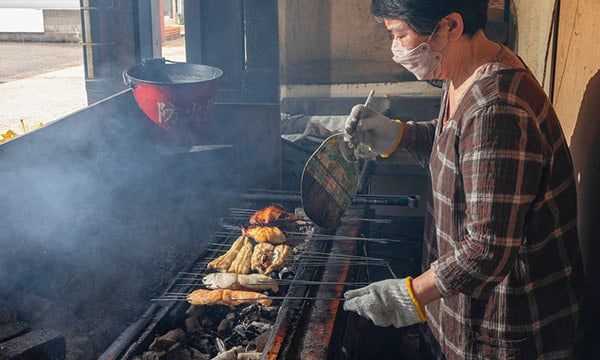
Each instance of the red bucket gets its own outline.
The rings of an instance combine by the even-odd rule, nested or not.
[[[131,67],[122,74],[126,84],[131,87],[135,99],[140,108],[152,121],[177,139],[189,142],[201,139],[207,127],[206,116],[211,106],[215,101],[218,88],[218,80],[224,73],[218,68],[199,64],[177,63],[165,63],[165,58],[145,59],[141,63]]]

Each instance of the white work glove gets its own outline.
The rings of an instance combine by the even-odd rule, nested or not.
[[[365,287],[354,290],[350,290],[344,293],[345,301],[343,307],[345,311],[353,311],[362,316],[371,320],[375,325],[386,327],[392,325],[397,328],[408,326],[425,321],[426,319],[422,309],[420,315],[417,306],[409,294],[408,287],[412,278],[407,278],[403,279],[389,279],[373,283]]]
[[[401,137],[403,124],[397,121],[391,120],[377,111],[363,105],[355,105],[352,109],[345,123],[345,140],[350,143],[350,147],[357,148],[359,144],[367,145],[371,151],[378,155],[388,155],[395,150]]]
[[[349,141],[344,140],[339,142],[340,151],[343,157],[348,161],[352,162],[356,162],[360,159],[371,160],[375,160],[377,155],[373,152],[372,152],[368,146],[364,144],[360,144],[357,146],[348,142]]]

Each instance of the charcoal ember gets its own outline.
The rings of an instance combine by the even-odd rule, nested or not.
[[[204,310],[204,306],[190,305],[186,311],[186,315],[190,317],[197,317],[203,314]]]
[[[169,350],[158,359],[160,360],[194,360],[192,351],[186,346],[181,343],[175,343],[172,347],[168,349]]]
[[[243,318],[247,318],[247,317],[260,312],[263,307],[263,306],[258,303],[253,303],[249,305],[240,310],[240,317]]]
[[[266,307],[257,303],[255,303],[250,305],[243,309],[240,313],[240,318],[244,319],[244,321],[251,321],[264,320],[272,322],[276,319],[277,311],[274,311],[275,307]]]
[[[214,337],[201,334],[194,334],[188,338],[188,345],[193,348],[203,353],[212,355],[213,356],[217,354],[218,352],[215,345]]]
[[[237,360],[258,360],[261,358],[262,354],[261,352],[244,352],[246,353],[242,353],[238,354],[238,356]]]
[[[233,322],[237,317],[237,315],[236,314],[231,312],[232,313],[228,313],[225,318],[230,321]]]
[[[217,305],[215,306],[211,306],[201,314],[198,318],[198,320],[202,328],[216,332],[218,326],[222,319],[227,317],[227,315],[232,311],[229,307],[221,305]]]
[[[239,353],[243,352],[243,347],[241,346],[237,346],[233,348],[217,355],[217,356],[213,357],[212,360],[237,360],[238,356]]]
[[[248,323],[242,323],[237,325],[233,328],[233,332],[239,335],[242,339],[246,340],[245,345],[249,341],[253,339],[272,328],[272,324],[269,324],[256,321],[252,321]]]
[[[213,339],[215,340],[215,344],[219,354],[227,351],[227,348],[225,344],[222,339],[217,337],[217,338]]]
[[[217,332],[219,333],[223,333],[226,332],[230,330],[232,326],[232,322],[229,319],[225,318],[223,319],[222,319],[217,328]]]
[[[250,327],[253,328],[257,329],[261,334],[272,329],[273,325],[270,323],[257,321],[253,321],[250,323]]]
[[[266,331],[257,337],[249,341],[248,345],[247,345],[245,350],[248,352],[257,352],[262,353],[264,350],[268,340],[270,333],[270,331]]]
[[[188,334],[192,334],[198,332],[202,330],[202,327],[196,317],[189,317],[185,319],[185,330]]]
[[[194,360],[209,360],[211,359],[211,355],[204,353],[194,348],[190,348],[190,350]]]
[[[169,350],[173,345],[179,342],[184,340],[186,338],[186,334],[183,329],[177,328],[178,329],[171,330],[162,336],[156,337],[152,343],[149,347],[150,350],[158,352],[163,351]]]
[[[238,333],[234,332],[232,332],[231,336],[228,337],[224,339],[225,345],[229,348],[237,346],[242,346],[246,347],[248,344],[248,340],[244,337]]]
[[[264,307],[263,309],[265,312],[263,317],[273,322],[276,320],[279,310],[279,306],[270,306],[268,307]]]

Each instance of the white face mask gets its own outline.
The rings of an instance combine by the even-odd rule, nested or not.
[[[436,79],[439,77],[441,70],[440,66],[442,57],[442,53],[433,51],[428,43],[433,35],[433,32],[429,39],[415,47],[409,48],[404,48],[399,40],[395,39],[393,40],[391,50],[393,54],[392,60],[401,65],[414,74],[418,80],[425,80]]]

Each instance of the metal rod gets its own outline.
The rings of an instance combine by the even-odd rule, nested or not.
[[[263,300],[267,299],[274,300],[287,300],[285,299],[294,300],[315,300],[338,301],[344,301],[347,299],[340,297],[312,297],[290,296],[266,296],[268,297],[252,298],[233,298],[230,300],[240,301],[245,300],[243,301],[254,300]]]
[[[345,298],[337,297],[312,297],[290,296],[264,296],[266,297],[250,298],[231,298],[232,301],[249,301],[272,300],[314,300],[337,301],[345,301]],[[166,297],[151,299],[152,302],[167,301],[187,301],[187,297],[175,296],[171,298]]]

